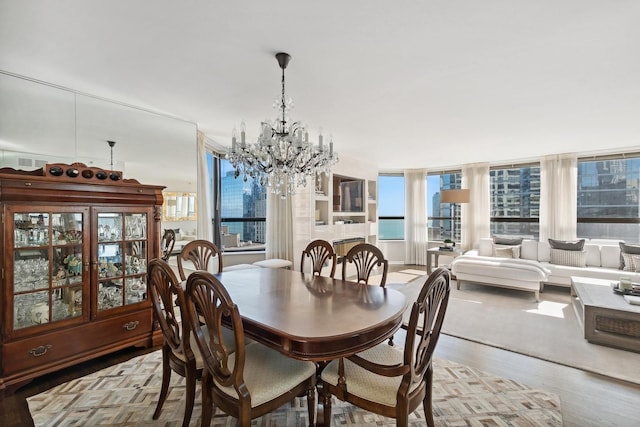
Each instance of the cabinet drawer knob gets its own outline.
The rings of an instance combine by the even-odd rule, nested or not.
[[[128,322],[123,325],[123,329],[127,330],[128,331],[134,330],[138,325],[139,323],[139,321],[130,321],[132,322]]]
[[[37,347],[36,347],[29,350],[29,354],[34,357],[38,357],[43,355],[46,354],[49,349],[52,348],[52,345],[42,345]]]

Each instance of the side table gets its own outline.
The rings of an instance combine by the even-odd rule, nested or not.
[[[439,256],[446,256],[450,257],[455,258],[463,253],[463,251],[456,249],[450,251],[441,249],[437,247],[427,249],[427,273],[430,274],[433,270],[433,269],[438,267]]]

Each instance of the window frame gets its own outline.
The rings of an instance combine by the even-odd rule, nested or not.
[[[623,160],[624,161],[636,159],[640,162],[640,152],[632,152],[628,153],[621,153],[596,156],[583,156],[577,158],[576,189],[576,205],[577,209],[576,216],[576,230],[579,238],[582,234],[577,232],[580,224],[589,224],[604,225],[608,224],[617,225],[640,225],[640,212],[633,216],[621,217],[617,216],[613,217],[608,217],[599,215],[590,217],[588,216],[579,216],[580,212],[581,192],[586,190],[581,190],[581,186],[580,163]],[[637,232],[635,236],[628,236],[624,238],[620,237],[623,241],[638,243]],[[618,238],[612,237],[610,233],[606,235],[600,236],[591,236],[587,238],[602,239],[611,239],[618,240]],[[625,187],[624,191],[634,190]],[[638,176],[638,181],[640,181],[640,170]],[[640,198],[640,194],[636,194],[636,198]],[[637,205],[628,205],[630,206],[638,206]],[[640,191],[639,187],[636,191]]]
[[[222,162],[228,162],[224,154],[209,150],[207,150],[207,161],[209,170],[210,187],[213,219],[211,218],[213,229],[213,241],[219,247],[222,252],[265,252],[265,243],[260,241],[260,244],[250,246],[228,247],[224,247],[222,236],[222,227],[230,223],[265,223],[266,230],[266,208],[264,217],[248,217],[222,216],[223,186],[223,178],[222,173],[223,169]],[[265,190],[265,197],[268,190]],[[238,177],[237,179],[243,179]]]
[[[490,211],[489,228],[492,234],[515,236],[530,236],[536,239],[539,238],[540,208],[541,178],[540,179],[541,169],[541,164],[538,162],[529,162],[525,163],[509,164],[491,166],[489,170],[489,188],[490,196],[489,205]],[[525,217],[521,216],[516,217],[514,216],[498,216],[494,215],[495,210],[493,206],[494,199],[493,194],[492,172],[500,170],[522,169],[525,168],[538,168],[538,176],[537,207],[538,215]],[[518,223],[529,224],[538,224],[537,230],[533,234],[520,232],[518,233],[494,233],[494,224],[504,224]],[[533,210],[530,202],[529,211]]]
[[[445,236],[445,231],[442,231],[443,227],[439,227],[441,228],[439,239],[428,239],[432,241],[443,241],[447,239],[460,243],[462,226],[461,219],[461,204],[457,203],[444,203],[440,202],[440,206],[447,205],[446,209],[440,208],[440,213],[446,210],[450,214],[447,216],[431,216],[428,214],[431,201],[428,196],[429,188],[428,181],[430,177],[439,176],[439,187],[436,193],[440,193],[444,190],[453,190],[462,189],[462,169],[451,169],[453,170],[436,171],[428,172],[426,178],[427,195],[425,197],[426,201],[427,219],[427,235],[429,235],[429,225],[436,221],[449,222],[453,221],[453,225],[449,236]],[[454,185],[442,185],[443,175],[458,175],[453,180]],[[454,224],[458,224],[457,228]]]
[[[378,240],[385,241],[394,241],[405,240],[405,218],[406,212],[404,212],[406,206],[403,206],[403,210],[404,214],[402,216],[394,215],[380,215],[381,209],[381,205],[382,198],[380,195],[380,191],[381,187],[380,180],[381,177],[395,177],[402,178],[403,182],[402,191],[403,189],[403,198],[406,191],[406,181],[404,173],[395,172],[395,173],[389,172],[385,173],[379,173],[378,176],[377,189],[378,187],[378,200],[377,204],[378,216]],[[384,220],[401,220],[403,225],[402,230],[402,238],[385,238],[381,237],[380,233],[380,229]]]

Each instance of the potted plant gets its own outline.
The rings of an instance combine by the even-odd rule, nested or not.
[[[445,239],[443,242],[445,247],[448,248],[453,248],[455,246],[455,242],[450,239]]]

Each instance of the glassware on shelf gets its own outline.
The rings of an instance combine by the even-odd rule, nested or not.
[[[122,239],[122,214],[118,213],[100,213],[98,216],[98,241],[116,241]]]
[[[123,305],[123,283],[122,279],[118,279],[99,283],[98,288],[98,310],[104,310],[119,307]]]
[[[146,220],[146,214],[127,214],[125,217],[125,239],[128,240],[137,239],[141,239],[145,238],[146,234],[146,229],[147,225]]]
[[[146,295],[147,287],[144,279],[144,275],[139,277],[129,278],[125,279],[125,286],[127,294],[126,303],[128,304],[132,304],[144,301],[146,299]]]
[[[49,291],[42,291],[23,294],[14,295],[14,329],[20,329],[49,322]]]
[[[32,291],[49,287],[49,262],[47,254],[44,250],[40,252],[40,258],[35,258],[29,257],[32,251],[16,251],[14,263],[14,293]]]

